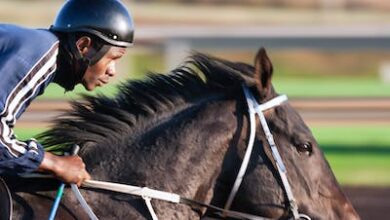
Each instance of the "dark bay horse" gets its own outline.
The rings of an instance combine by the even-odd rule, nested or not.
[[[247,85],[260,103],[277,96],[271,84],[273,67],[264,49],[260,49],[256,57],[254,66],[214,58],[201,54],[196,54],[183,66],[166,75],[150,75],[146,81],[131,81],[122,85],[119,94],[112,99],[102,95],[98,97],[87,97],[82,101],[73,103],[73,109],[58,119],[54,127],[43,135],[44,143],[49,146],[69,146],[75,143],[81,145],[80,155],[84,160],[93,179],[142,186],[175,193],[205,203],[220,207],[224,207],[240,167],[248,139],[249,131],[247,107],[242,90],[242,84]],[[359,218],[352,206],[341,190],[330,168],[309,129],[295,110],[287,103],[271,109],[264,113],[287,170],[288,177],[300,211],[313,219],[334,220],[353,220]],[[277,219],[290,219],[287,199],[279,177],[272,162],[266,154],[267,141],[262,130],[257,129],[254,150],[251,155],[249,165],[242,183],[232,204],[231,210]],[[14,219],[46,219],[53,201],[58,182],[53,180],[6,178],[14,199]],[[82,190],[83,195],[98,217],[102,219],[151,219],[150,215],[142,199],[138,197],[97,190]],[[200,219],[213,214],[210,210],[154,200],[152,202],[159,219]],[[57,215],[58,219],[88,219],[69,190],[65,195]],[[261,127],[257,120],[257,128]]]

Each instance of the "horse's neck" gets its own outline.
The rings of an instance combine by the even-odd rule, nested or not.
[[[100,156],[96,155],[95,161],[100,161],[91,167],[95,178],[100,178],[139,185],[145,185],[149,187],[172,191],[184,194],[187,196],[204,195],[205,193],[196,191],[201,186],[210,185],[222,165],[222,161],[230,142],[233,137],[237,126],[237,122],[235,113],[236,105],[236,101],[217,101],[210,104],[205,104],[184,112],[152,129],[137,138],[131,143],[125,143],[123,140],[117,148],[122,147],[125,149],[116,149],[112,151],[100,152]]]

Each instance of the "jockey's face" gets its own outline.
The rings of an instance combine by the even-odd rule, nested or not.
[[[108,83],[110,78],[116,74],[116,62],[126,53],[126,48],[116,47],[112,46],[100,60],[94,64],[88,67],[85,72],[81,81],[81,83],[87,90],[91,91],[95,89],[96,87],[101,86]],[[84,36],[77,40],[76,45],[79,51],[82,56],[86,56],[96,53],[96,50],[92,46],[92,38]]]
[[[86,89],[90,91],[94,90],[97,86],[102,86],[108,83],[110,78],[116,74],[116,62],[125,54],[126,50],[125,48],[115,47],[111,47],[107,53],[96,63],[93,65],[88,67],[85,73],[81,83]]]

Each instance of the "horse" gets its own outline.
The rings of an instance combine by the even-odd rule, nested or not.
[[[203,203],[223,208],[229,196],[244,156],[250,132],[248,109],[242,88],[247,87],[258,102],[265,103],[278,95],[272,84],[273,66],[264,48],[260,48],[256,56],[254,65],[229,61],[196,52],[181,66],[166,74],[147,74],[146,79],[126,81],[120,85],[118,94],[112,98],[101,94],[97,96],[86,96],[80,101],[72,101],[73,108],[55,120],[54,126],[40,137],[45,146],[52,146],[57,150],[63,150],[76,143],[82,147],[79,153],[93,179],[133,185],[172,192]],[[299,212],[317,220],[359,219],[358,215],[341,189],[324,156],[311,132],[297,112],[290,104],[286,103],[267,110],[264,114],[287,171],[287,178],[291,185]],[[280,177],[275,168],[275,162],[268,155],[268,142],[263,131],[256,129],[254,145],[246,172],[231,205],[230,210],[273,219],[291,219],[290,205]],[[59,182],[53,179],[28,179],[17,177],[5,177],[13,198],[13,219],[47,219]],[[152,219],[141,197],[101,190],[82,190],[82,194],[99,219]],[[151,200],[156,214],[161,219],[192,219],[223,218],[208,208],[169,203],[164,201]],[[57,215],[58,219],[89,219],[68,188],[63,197]],[[257,120],[256,127],[262,127]]]

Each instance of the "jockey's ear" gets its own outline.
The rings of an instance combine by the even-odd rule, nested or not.
[[[262,46],[257,53],[255,60],[255,78],[257,82],[256,85],[259,94],[261,99],[267,97],[269,94],[271,90],[271,82],[273,70],[273,67],[271,62],[266,53],[266,51]]]
[[[81,36],[76,42],[76,46],[82,56],[86,56],[89,51],[90,53],[90,50],[92,46],[92,39],[90,37],[86,36]]]

